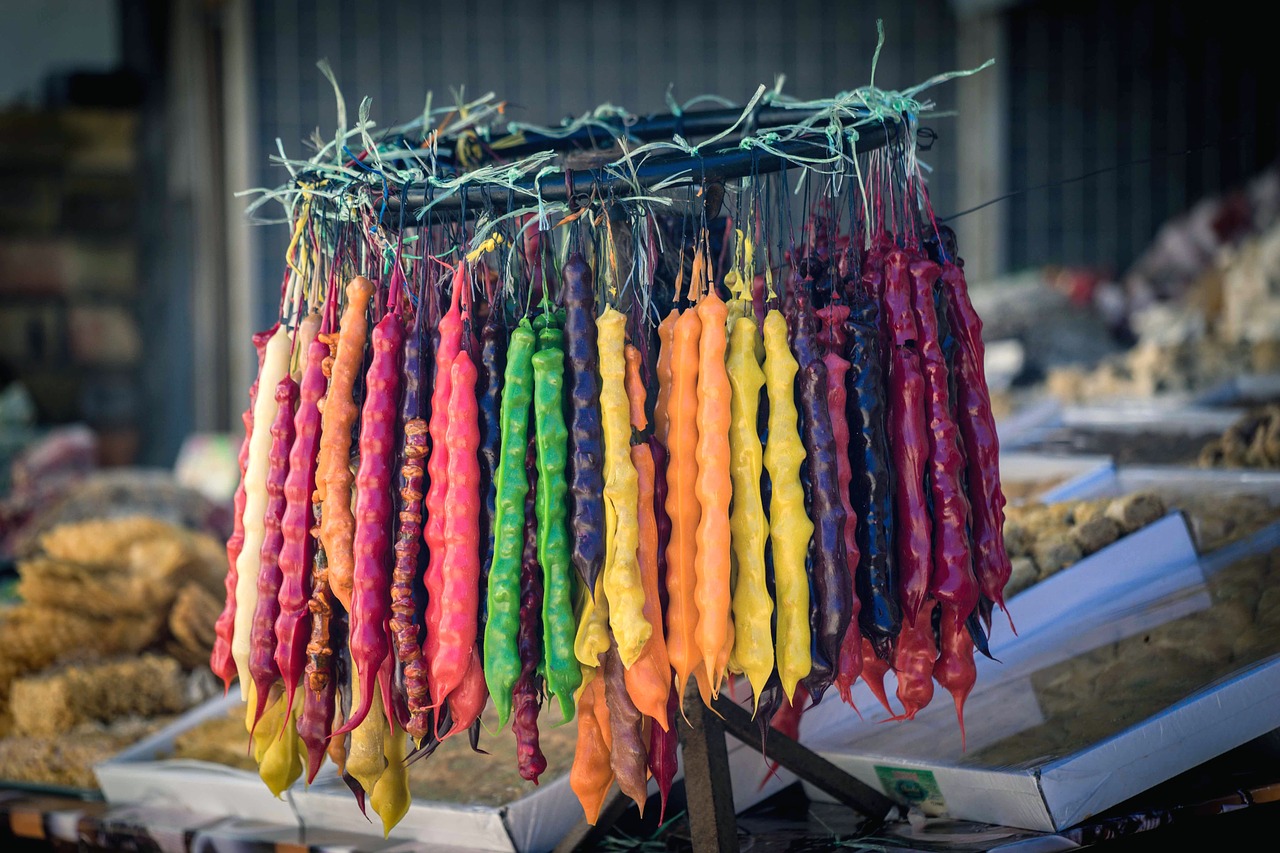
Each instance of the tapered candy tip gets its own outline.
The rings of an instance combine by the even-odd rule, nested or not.
[[[1003,600],[998,602],[1001,609],[1005,614],[1010,626],[1012,633],[1017,637],[1018,632],[1010,614]]]

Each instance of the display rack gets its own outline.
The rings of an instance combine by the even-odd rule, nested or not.
[[[684,697],[684,715],[676,721],[682,750],[688,818],[694,850],[703,853],[739,850],[726,735],[733,736],[792,773],[865,816],[864,834],[879,828],[895,807],[895,802],[782,733],[754,721],[746,710],[723,695],[707,707],[693,687]],[[716,141],[715,150],[647,158],[627,175],[606,167],[558,172],[554,177],[519,184],[509,192],[493,192],[482,186],[462,187],[437,199],[430,186],[408,186],[386,195],[387,208],[420,208],[430,203],[433,217],[446,219],[474,215],[483,210],[503,210],[517,198],[567,202],[573,207],[595,198],[621,198],[660,184],[667,190],[782,172],[792,157],[819,157],[831,151],[834,137],[824,131],[800,133],[789,139],[773,140],[768,149],[739,145],[740,137]],[[618,126],[615,136],[636,139],[668,138],[672,135],[712,136],[732,128],[743,117],[740,110],[728,109],[648,118],[640,125]],[[555,849],[561,853],[595,849],[632,802],[615,787],[606,799],[594,825],[582,821]],[[869,113],[854,114],[858,132],[846,138],[855,155],[898,143],[911,126],[906,120],[869,122]],[[527,134],[523,145],[503,147],[503,157],[546,150],[565,152],[593,145],[608,133],[589,127],[561,137]],[[813,111],[770,108],[758,111],[744,123],[744,133],[767,122],[774,126],[801,120]]]
[[[833,142],[826,132],[814,131],[773,142],[767,150],[757,147],[741,148],[737,137],[716,143],[716,149],[691,155],[679,154],[651,157],[638,164],[633,173],[625,174],[604,167],[574,170],[516,184],[511,192],[494,192],[483,186],[463,187],[438,199],[429,186],[408,186],[398,195],[388,195],[388,208],[397,210],[402,202],[414,210],[430,203],[433,216],[475,214],[484,209],[503,211],[511,199],[539,198],[546,202],[588,199],[591,192],[604,197],[624,197],[659,184],[670,189],[775,173],[786,169],[789,157],[815,157],[829,153]],[[906,125],[900,121],[880,121],[860,124],[851,142],[854,153],[866,153],[900,141]],[[696,124],[701,133],[723,132],[734,124],[726,113],[739,117],[737,111],[707,111],[714,119],[700,119],[700,114],[689,114],[682,120]],[[543,149],[564,152],[580,148],[583,141],[574,136],[548,140]],[[784,110],[793,121],[805,118],[806,111]],[[869,121],[870,115],[855,111],[855,122]],[[655,126],[669,127],[669,120],[654,119]]]
[[[683,753],[684,781],[690,835],[695,853],[725,853],[742,849],[738,836],[726,737],[728,734],[865,817],[860,834],[870,834],[882,825],[896,806],[895,802],[774,728],[759,726],[744,708],[721,694],[708,708],[693,685],[684,696],[684,715],[675,721]],[[595,824],[579,823],[556,848],[556,853],[576,853],[596,849],[632,803],[616,786],[605,800]]]
[[[513,124],[507,135],[494,139],[479,136],[472,130],[465,131],[459,136],[478,140],[481,152],[489,159],[514,159],[547,151],[565,152],[598,150],[614,146],[621,140],[638,143],[671,140],[677,136],[690,141],[716,136],[741,123],[741,135],[764,129],[786,126],[813,116],[816,110],[794,106],[773,106],[761,104],[743,116],[744,108],[739,106],[682,113],[652,114],[642,117],[610,115],[577,122],[578,127],[549,133]],[[400,137],[402,145],[391,146],[383,159],[404,160],[416,156],[417,152],[408,138]],[[858,108],[851,112],[856,119],[870,118],[870,110]],[[440,150],[440,158],[450,161],[454,159],[453,151]]]

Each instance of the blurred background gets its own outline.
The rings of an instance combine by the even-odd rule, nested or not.
[[[926,122],[939,137],[928,153],[935,209],[944,218],[1009,194],[1008,198],[954,219],[971,277],[984,282],[1030,270],[1080,304],[1100,303],[1104,322],[1126,342],[1133,284],[1110,292],[1105,285],[1130,279],[1163,226],[1212,198],[1211,240],[1226,243],[1261,223],[1248,187],[1276,160],[1280,118],[1261,28],[1241,27],[1227,3],[971,0],[841,2],[501,0],[473,5],[371,0],[34,0],[9,7],[0,39],[0,376],[9,449],[52,424],[83,423],[93,430],[102,463],[172,466],[189,436],[232,429],[250,377],[250,331],[270,324],[286,235],[283,226],[250,225],[237,190],[281,184],[286,175],[269,155],[309,156],[312,133],[330,133],[336,121],[335,97],[315,62],[328,59],[351,109],[367,94],[380,125],[419,116],[430,90],[436,105],[493,90],[518,120],[550,125],[606,101],[638,113],[665,112],[668,90],[679,102],[708,91],[744,102],[758,85],[786,74],[785,91],[798,96],[828,95],[869,82],[878,17],[887,37],[874,82],[901,89],[939,73],[997,60],[990,70],[931,90],[939,111]],[[1211,248],[1174,238],[1163,264],[1204,264]],[[1022,299],[1012,315],[1036,314],[1041,303]]]
[[[999,431],[1012,597],[1026,644],[992,633],[1002,673],[970,705],[967,748],[944,693],[910,730],[819,708],[805,720],[806,742],[834,754],[872,744],[915,768],[915,756],[1017,767],[1040,783],[1042,759],[1097,746],[1080,766],[1057,765],[1057,791],[1094,816],[1098,789],[1136,794],[1179,767],[1219,754],[1247,716],[1264,736],[1135,801],[1097,817],[1099,827],[1149,827],[1172,820],[1181,842],[1206,793],[1224,810],[1261,802],[1274,826],[1280,780],[1280,705],[1231,675],[1265,660],[1269,689],[1280,696],[1280,120],[1272,33],[1250,3],[1164,0],[519,0],[27,0],[4,3],[0,27],[0,849],[20,818],[8,787],[33,784],[98,797],[98,761],[161,757],[138,742],[188,709],[164,755],[250,769],[241,721],[201,703],[220,692],[206,666],[223,601],[242,412],[255,363],[250,334],[273,324],[288,234],[273,203],[247,215],[253,192],[291,180],[278,158],[306,160],[339,123],[334,91],[316,64],[329,62],[353,123],[363,97],[380,129],[493,92],[511,120],[552,127],[606,102],[643,117],[710,92],[741,105],[763,84],[798,98],[825,98],[869,84],[901,91],[947,71],[993,67],[928,89],[926,178],[937,219],[955,229],[986,342],[986,374]],[[471,759],[460,737],[438,753],[414,798],[505,807],[531,787]],[[28,828],[72,827],[81,847],[122,846],[127,818],[99,821],[109,844],[90,843],[91,822],[46,802],[20,813]],[[294,825],[305,812],[267,797],[254,776],[245,799],[218,799],[213,808]],[[789,806],[759,811],[757,829],[794,808],[813,836],[835,844],[822,808],[793,786]],[[1236,685],[1195,705],[1216,715],[1211,726],[1153,717],[1203,688]],[[165,822],[177,795],[206,786],[142,768],[138,790],[163,794]],[[1151,718],[1134,739],[1144,760],[1127,763],[1116,734]],[[572,727],[542,740],[570,751]],[[801,847],[786,821],[779,849]],[[928,841],[960,837],[947,824]],[[885,44],[873,69],[879,19]]]

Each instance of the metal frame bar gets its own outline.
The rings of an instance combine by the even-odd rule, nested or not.
[[[505,210],[510,196],[526,203],[532,196],[550,202],[587,199],[590,190],[602,196],[628,196],[637,184],[643,189],[665,182],[669,188],[722,181],[782,171],[788,165],[784,156],[811,156],[827,153],[829,143],[825,134],[807,134],[791,140],[781,141],[774,146],[778,153],[732,148],[708,153],[695,158],[683,155],[655,157],[637,167],[634,181],[608,173],[604,169],[568,170],[554,179],[521,183],[517,193],[495,192],[482,186],[467,187],[437,201],[432,208],[433,215],[465,210],[469,213],[488,209]],[[896,141],[904,126],[899,123],[881,123],[861,127],[854,149],[859,153],[866,153]],[[398,209],[402,202],[413,208],[424,207],[433,196],[427,187],[409,187],[400,195],[387,196],[388,209]]]
[[[686,720],[679,720],[678,727],[684,762],[684,779],[689,827],[695,853],[731,853],[740,849],[737,834],[736,814],[724,727],[719,716],[704,705],[696,687],[684,696]]]
[[[722,716],[724,730],[741,741],[759,750],[796,775],[868,818],[870,823],[863,830],[871,831],[881,825],[895,805],[893,800],[842,770],[795,740],[772,728],[766,728],[761,744],[761,730],[747,711],[737,704],[721,696],[713,701],[713,710]]]
[[[723,695],[715,699],[709,709],[691,683],[684,697],[684,716],[676,719],[683,754],[684,780],[690,834],[694,853],[726,853],[740,849],[725,735],[729,734],[867,818],[859,834],[870,834],[882,826],[897,804],[890,798],[852,776],[797,741],[772,728],[761,729],[746,710]],[[615,787],[607,798],[595,825],[582,822],[555,847],[556,853],[576,853],[595,849],[632,802]]]
[[[495,138],[480,140],[488,154],[506,158],[517,158],[544,151],[587,151],[607,149],[621,139],[640,143],[671,139],[678,135],[687,140],[707,138],[726,131],[742,118],[743,107],[730,107],[680,114],[652,114],[636,119],[629,124],[620,117],[606,117],[568,133],[552,135],[524,129]],[[788,125],[814,114],[815,110],[781,106],[757,106],[743,123],[742,132],[747,133],[757,130]],[[407,146],[403,152],[394,148],[383,154],[383,159],[404,160],[418,153],[416,146]],[[441,159],[452,163],[454,153],[443,147],[438,153]],[[870,117],[868,110],[855,110],[860,117]],[[441,142],[455,142],[456,137],[444,137]]]
[[[730,107],[680,114],[651,114],[628,124],[620,118],[609,118],[564,135],[549,135],[527,130],[518,132],[524,142],[499,149],[502,157],[518,157],[543,151],[592,150],[611,146],[619,139],[641,142],[672,139],[676,134],[687,140],[710,137],[725,131],[742,117],[743,107]],[[757,106],[743,123],[743,132],[787,125],[813,114],[814,110],[773,106]],[[599,122],[608,125],[607,131],[599,127]],[[500,139],[491,141],[490,145],[501,143]]]

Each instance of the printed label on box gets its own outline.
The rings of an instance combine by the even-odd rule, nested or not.
[[[882,787],[891,798],[907,801],[911,805],[919,808],[927,814],[934,815],[945,814],[945,802],[934,774],[929,770],[876,765],[875,770]]]

